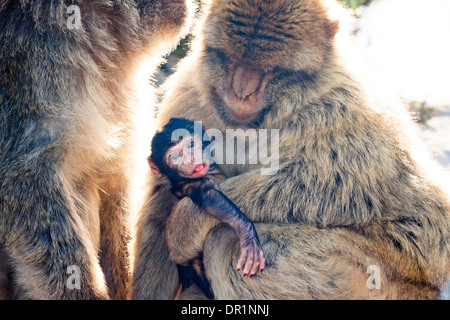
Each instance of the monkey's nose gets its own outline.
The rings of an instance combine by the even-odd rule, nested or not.
[[[184,150],[186,151],[181,154],[184,154],[184,156],[182,156],[183,162],[185,164],[189,164],[193,163],[193,157],[191,153],[187,150]]]
[[[246,68],[242,66],[236,68],[232,77],[232,87],[236,95],[240,98],[244,99],[256,92],[257,92],[260,86],[264,76],[264,73],[259,71]]]

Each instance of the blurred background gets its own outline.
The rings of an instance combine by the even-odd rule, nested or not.
[[[404,100],[420,126],[421,136],[426,145],[440,163],[450,170],[450,0],[339,0],[346,6],[354,18],[351,33],[357,50],[366,63],[374,70],[385,86]],[[161,65],[153,80],[156,86],[160,86],[170,74],[174,72],[177,62],[186,55],[189,49],[190,35],[181,42],[176,50],[169,55],[165,64]],[[450,299],[450,287],[448,285],[441,298]],[[201,1],[197,0],[200,6]]]

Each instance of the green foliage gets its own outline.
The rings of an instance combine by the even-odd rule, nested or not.
[[[192,35],[188,34],[190,35],[188,35],[180,41],[180,43],[177,48],[172,53],[180,58],[183,58],[186,54],[189,49],[189,45],[191,41]]]
[[[420,124],[425,125],[427,125],[427,121],[437,115],[437,112],[435,108],[426,104],[426,102],[423,102],[413,101],[409,103],[409,108],[411,112],[413,112],[415,120]]]
[[[362,5],[368,5],[373,1],[371,0],[339,0],[347,4],[347,6],[351,8],[351,9],[355,9],[361,6]]]

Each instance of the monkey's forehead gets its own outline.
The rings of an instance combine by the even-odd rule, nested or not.
[[[174,144],[168,148],[168,152],[166,153],[169,153],[175,149],[177,150],[184,149],[189,149],[191,148],[190,143],[194,141],[195,143],[195,149],[201,149],[201,148],[203,144],[202,138],[196,135],[188,135],[190,136],[185,136],[183,137]]]
[[[178,134],[174,132],[174,134],[172,134],[172,141],[177,143],[175,144],[177,145],[181,143],[187,143],[193,140],[197,142],[198,141],[202,141],[204,137],[204,135],[200,135],[192,133],[188,134]]]
[[[300,70],[305,69],[305,59],[318,59],[317,55],[321,55],[324,48],[328,48],[330,40],[327,35],[328,25],[328,15],[321,0],[288,1],[216,0],[215,3],[220,5],[212,6],[206,20],[207,27],[204,33],[207,46],[222,52],[233,61],[237,61],[253,69],[269,71],[277,67]]]

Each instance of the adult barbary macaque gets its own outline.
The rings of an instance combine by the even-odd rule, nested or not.
[[[216,164],[211,162],[205,150],[210,143],[209,141],[203,141],[206,133],[204,128],[196,135],[194,122],[180,118],[172,118],[164,128],[153,137],[149,162],[153,174],[159,178],[168,178],[171,184],[171,192],[179,198],[187,196],[201,209],[222,221],[231,227],[239,237],[240,241],[241,254],[235,270],[242,270],[243,276],[254,276],[258,271],[263,272],[265,261],[258,237],[253,224],[218,188],[212,177]],[[181,134],[178,139],[173,140],[177,134]]]
[[[175,263],[183,263],[203,252],[204,269],[215,297],[221,299],[435,299],[450,274],[450,193],[433,177],[445,177],[436,163],[426,160],[420,148],[408,114],[392,105],[379,104],[367,99],[363,85],[355,80],[338,57],[334,41],[339,25],[330,19],[322,0],[263,1],[259,0],[212,0],[207,7],[191,52],[167,85],[158,121],[165,124],[172,116],[200,120],[206,127],[221,130],[240,128],[279,129],[279,171],[273,175],[260,175],[261,164],[220,165],[220,170],[229,178],[220,184],[220,190],[254,222],[266,260],[266,270],[258,277],[244,278],[229,268],[239,257],[239,248],[232,232],[193,204],[189,197],[175,203],[169,188],[154,179],[138,224],[135,267],[133,278],[133,297],[141,299],[174,298],[179,285]],[[193,285],[180,298],[200,297],[200,292]],[[376,286],[366,284],[371,276],[375,278]],[[181,227],[166,230],[165,224]],[[368,270],[380,270],[376,275],[371,275]]]
[[[133,79],[143,60],[151,57],[154,69],[160,61],[158,57],[168,52],[184,34],[189,11],[185,0],[131,1],[77,1],[72,4],[65,1],[20,1],[0,0],[0,173],[0,298],[29,299],[123,299],[129,297],[129,259],[128,244],[131,232],[128,223],[131,178],[134,168],[135,117],[138,112]],[[72,276],[78,276],[76,289],[70,284]],[[77,274],[71,274],[69,270],[77,270]]]

